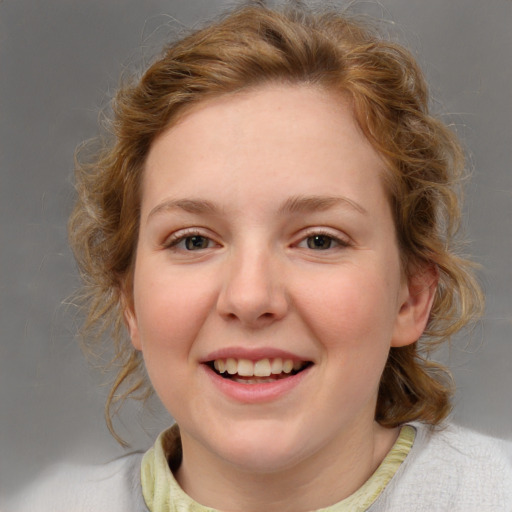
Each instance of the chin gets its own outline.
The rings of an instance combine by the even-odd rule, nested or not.
[[[289,469],[300,462],[304,454],[304,443],[294,442],[294,437],[286,433],[285,429],[281,429],[280,433],[276,435],[276,428],[259,428],[255,427],[226,438],[217,451],[226,461],[235,466],[241,471],[257,473],[273,473]]]

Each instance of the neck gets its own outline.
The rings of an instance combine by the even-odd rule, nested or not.
[[[183,461],[175,476],[186,493],[199,503],[220,510],[235,512],[254,512],[264,510],[270,512],[304,512],[326,507],[342,500],[354,493],[372,475],[391,448],[398,435],[397,429],[385,429],[374,422],[365,429],[360,428],[339,437],[314,454],[274,471],[252,471],[221,459],[194,446],[186,436],[182,437],[183,447]]]

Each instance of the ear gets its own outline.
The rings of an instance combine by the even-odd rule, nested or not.
[[[124,320],[127,329],[129,333],[132,344],[136,350],[142,350],[139,329],[134,307],[133,300],[128,297],[124,291],[122,293],[122,304]]]
[[[394,347],[399,347],[411,344],[418,340],[425,330],[435,296],[436,291],[439,278],[439,274],[436,266],[432,264],[424,265],[414,266],[402,287],[399,307],[391,344]]]

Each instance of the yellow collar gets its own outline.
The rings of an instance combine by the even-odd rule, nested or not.
[[[214,509],[198,504],[183,491],[174,477],[170,467],[174,470],[179,466],[182,457],[181,440],[177,424],[160,434],[152,448],[144,455],[141,465],[141,479],[143,495],[150,512],[220,512]],[[393,447],[380,465],[370,478],[353,494],[341,501],[326,508],[320,509],[316,512],[363,512],[371,506],[391,480],[410,451],[414,441],[416,433],[415,428],[409,425],[405,425],[401,429],[399,436]]]

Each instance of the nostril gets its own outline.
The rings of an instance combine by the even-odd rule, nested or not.
[[[268,311],[261,313],[246,311],[240,309],[237,311],[231,311],[222,313],[223,318],[230,322],[239,321],[243,324],[249,327],[255,328],[265,326],[279,319],[281,315],[279,315],[271,311]]]

